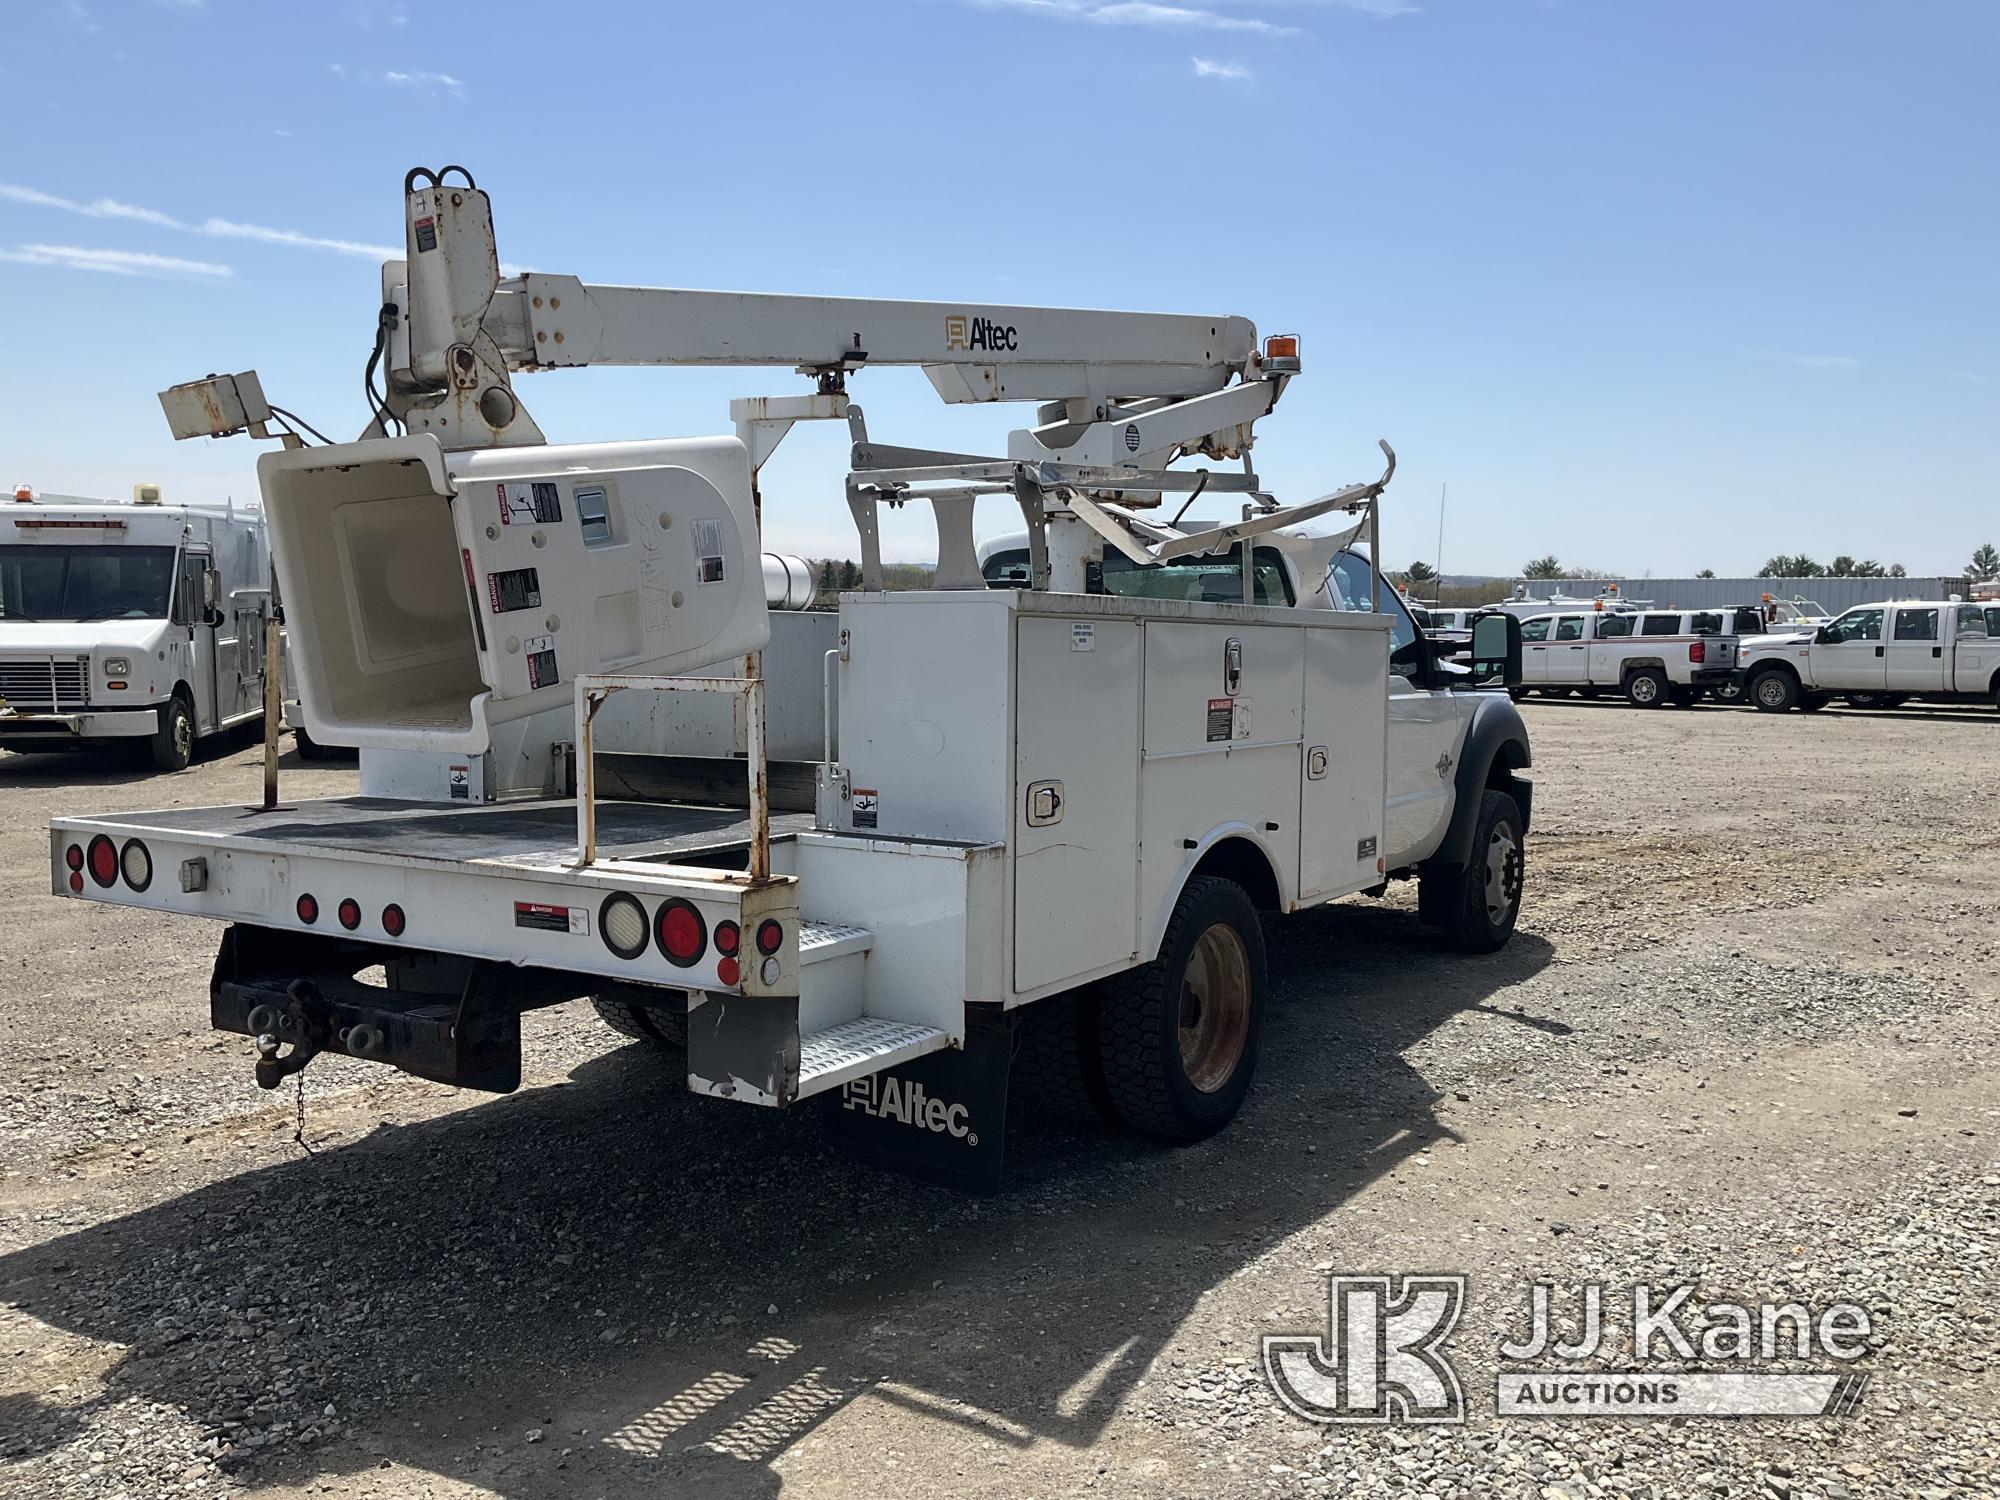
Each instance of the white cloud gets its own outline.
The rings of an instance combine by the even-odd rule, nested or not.
[[[970,0],[975,6],[1018,10],[1055,19],[1114,26],[1196,29],[1274,36],[1297,34],[1297,29],[1254,18],[1230,15],[1209,9],[1126,0],[1104,3],[1100,0]]]
[[[233,268],[224,264],[190,260],[143,252],[38,244],[25,244],[0,251],[0,261],[133,276],[157,275],[227,278],[234,276]]]
[[[299,231],[214,218],[191,224],[158,210],[132,205],[104,197],[87,203],[16,184],[0,183],[0,198],[93,218],[134,221],[215,238],[237,239],[302,248],[323,250],[378,261],[403,257],[404,248],[308,234]]]
[[[390,70],[383,74],[383,81],[397,87],[416,87],[431,86],[444,88],[455,95],[464,95],[464,85],[462,81],[446,73],[417,70],[407,71]]]
[[[1217,61],[1197,56],[1190,59],[1195,77],[1234,81],[1249,81],[1252,77],[1251,71],[1246,65]]]

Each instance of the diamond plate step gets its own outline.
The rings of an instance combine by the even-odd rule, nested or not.
[[[866,953],[872,946],[872,933],[867,929],[855,926],[802,920],[799,938],[799,961],[802,966],[856,952]]]
[[[937,1028],[887,1019],[862,1017],[802,1037],[798,1097],[803,1098],[832,1089],[854,1078],[861,1077],[949,1046],[949,1034]]]

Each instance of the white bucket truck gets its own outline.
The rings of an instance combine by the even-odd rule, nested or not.
[[[198,738],[254,719],[263,712],[265,623],[271,611],[270,572],[263,517],[257,509],[163,504],[156,486],[139,485],[129,505],[41,494],[23,485],[0,513],[0,749],[51,750],[104,740],[144,741],[159,770],[185,769]]]
[[[519,1084],[522,1011],[587,996],[618,1029],[662,1043],[694,1092],[774,1107],[825,1095],[830,1131],[872,1157],[973,1187],[996,1182],[1009,1072],[1055,1069],[1114,1120],[1173,1139],[1224,1125],[1249,1089],[1268,993],[1261,918],[1419,879],[1421,916],[1472,952],[1506,943],[1520,907],[1530,803],[1527,736],[1503,688],[1518,671],[1518,622],[1482,619],[1470,666],[1439,662],[1364,556],[1330,538],[1306,596],[1243,587],[1263,535],[1340,510],[1372,534],[1381,479],[1286,509],[1262,493],[1247,461],[1252,430],[1298,370],[1296,339],[1259,341],[1245,319],[623,289],[541,274],[499,278],[487,197],[449,169],[405,182],[407,259],[385,265],[381,408],[359,442],[267,453],[259,465],[310,732],[361,749],[362,794],[246,816],[239,807],[59,818],[51,828],[56,893],[228,922],[210,989],[212,1024],[257,1038],[259,1083],[273,1087],[324,1051],[381,1060],[426,1078],[503,1092]],[[596,445],[549,445],[514,395],[511,372],[585,363],[778,365],[806,373],[811,394],[733,402],[733,434]],[[854,437],[845,493],[860,532],[864,583],[831,617],[767,611],[759,549],[757,469],[795,420],[846,420]],[[1039,421],[994,458],[890,447],[870,438],[845,379],[875,364],[921,366],[945,400],[1042,402]],[[877,506],[931,504],[941,547],[934,590],[881,593]],[[181,435],[255,427],[255,382],[215,376],[162,398]],[[1018,511],[1028,533],[1025,587],[987,588],[973,547],[972,510],[982,495]],[[1164,519],[1204,490],[1242,504],[1244,520],[1187,534]],[[1130,567],[1107,589],[1105,545]]]

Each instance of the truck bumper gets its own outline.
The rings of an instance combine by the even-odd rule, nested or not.
[[[11,743],[43,744],[62,739],[128,738],[150,736],[158,730],[159,720],[155,709],[149,707],[141,709],[102,710],[89,708],[74,712],[49,712],[10,710],[0,713],[0,747]]]

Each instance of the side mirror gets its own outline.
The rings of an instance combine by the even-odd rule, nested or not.
[[[1477,616],[1473,622],[1470,663],[1475,680],[1481,687],[1497,683],[1511,688],[1521,681],[1522,644],[1521,621],[1511,613],[1496,612]]]
[[[1821,625],[1814,631],[1813,642],[1821,644],[1832,643],[1834,639],[1830,625]]]

